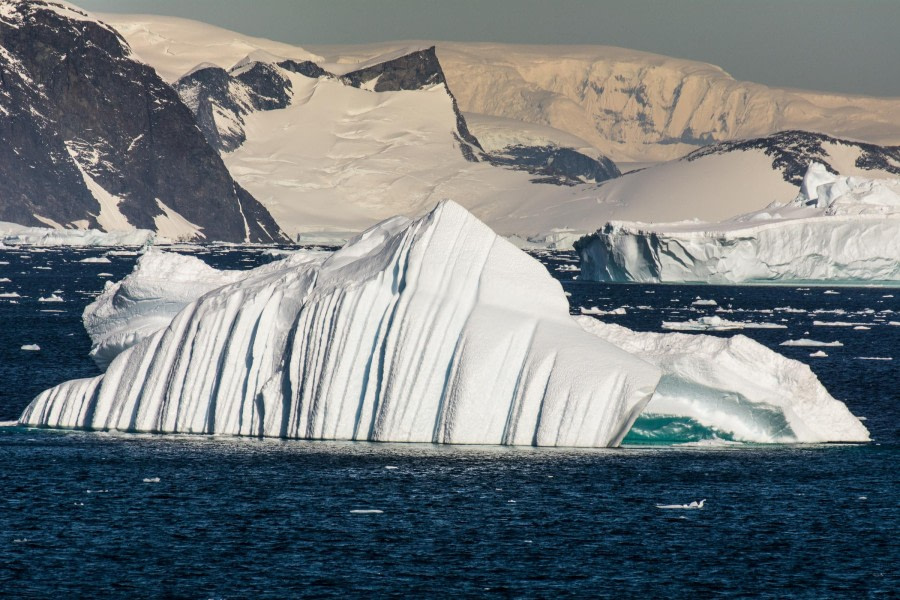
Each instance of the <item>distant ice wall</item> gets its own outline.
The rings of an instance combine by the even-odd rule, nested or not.
[[[582,279],[599,281],[742,283],[771,281],[900,282],[900,180],[832,176],[815,163],[808,171],[800,194],[794,201],[719,223],[677,223],[665,225],[651,225],[640,223],[610,223],[596,233],[575,243],[581,259]]]

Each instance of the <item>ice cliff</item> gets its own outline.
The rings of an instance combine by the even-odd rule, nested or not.
[[[456,204],[444,203],[416,222],[395,217],[369,230],[323,262],[299,254],[249,272],[243,279],[213,290],[185,306],[166,326],[117,354],[103,376],[66,382],[39,395],[23,413],[21,424],[126,431],[206,433],[271,436],[288,438],[558,446],[613,446],[619,443],[649,399],[660,377],[657,368],[582,330],[568,315],[568,305],[560,286],[541,265],[498,236]],[[116,344],[109,344],[107,357],[116,353]]]
[[[765,209],[718,223],[687,222],[655,225],[642,223],[612,222],[596,233],[581,239],[575,244],[581,260],[582,278],[600,281],[743,283],[773,281],[900,282],[900,179],[877,179],[835,176],[814,162],[804,177],[800,194],[791,202],[783,204],[774,203]]]

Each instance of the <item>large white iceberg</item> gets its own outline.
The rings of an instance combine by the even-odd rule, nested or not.
[[[900,179],[876,179],[834,176],[814,162],[808,170],[799,196],[792,201],[715,224],[695,222],[660,224],[612,222],[596,233],[582,239],[576,244],[581,260],[581,279],[603,281],[734,283],[775,281],[886,282],[900,283]]]
[[[335,254],[302,252],[250,271],[217,271],[196,258],[152,250],[140,258],[133,274],[107,288],[85,312],[84,321],[94,343],[93,354],[100,364],[111,363],[105,376],[66,383],[40,395],[22,415],[23,424],[132,431],[219,433],[323,439],[602,446],[618,444],[640,412],[669,411],[736,439],[757,442],[867,441],[868,433],[842,403],[830,397],[808,368],[743,337],[726,340],[705,336],[637,333],[584,317],[572,321],[563,291],[540,264],[497,237],[458,206],[447,203],[419,221],[394,218],[374,228]]]
[[[117,354],[103,376],[66,382],[39,395],[20,417],[21,424],[126,431],[212,433],[318,439],[565,446],[615,446],[621,441],[651,396],[661,374],[653,366],[582,330],[571,318],[561,286],[540,265],[453,203],[444,203],[420,220],[391,219],[369,230],[322,263],[299,254],[248,272],[241,280],[211,291],[183,308],[167,326]],[[109,344],[107,356],[115,352],[116,344]]]
[[[831,396],[807,365],[785,357],[742,335],[727,338],[677,333],[636,332],[617,325],[603,323],[591,317],[577,317],[579,324],[586,330],[654,364],[662,370],[663,375],[651,400],[644,410],[644,415],[660,415],[692,419],[716,434],[742,441],[760,443],[861,442],[870,439],[867,430],[845,405]]]

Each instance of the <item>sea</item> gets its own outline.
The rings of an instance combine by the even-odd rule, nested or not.
[[[561,282],[575,315],[583,308],[615,312],[597,317],[641,331],[663,331],[662,323],[719,315],[730,320],[781,323],[788,329],[749,329],[710,335],[742,334],[810,366],[830,392],[864,420],[874,440],[866,444],[762,445],[729,443],[695,423],[666,423],[666,435],[647,435],[653,424],[639,421],[620,449],[562,449],[292,441],[225,437],[144,435],[28,429],[13,423],[36,393],[65,380],[96,375],[80,314],[105,285],[129,273],[138,257],[131,249],[0,249],[0,431],[0,598],[443,598],[447,597],[510,598],[898,598],[900,587],[900,333],[900,289],[877,287],[655,285],[580,282],[576,255],[564,252],[533,253]],[[278,258],[278,252],[264,247],[182,246],[172,250],[192,254],[219,268],[250,268]],[[839,348],[784,347],[780,342],[801,338],[843,343]],[[700,510],[667,510],[657,506],[706,501]]]

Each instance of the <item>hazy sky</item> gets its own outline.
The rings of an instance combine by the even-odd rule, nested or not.
[[[272,0],[74,0],[75,4],[92,11],[164,14],[196,19],[249,34],[295,44],[362,43],[406,39],[527,43],[613,45],[709,62],[721,66],[736,78],[778,86],[885,96],[900,96],[900,0]]]

